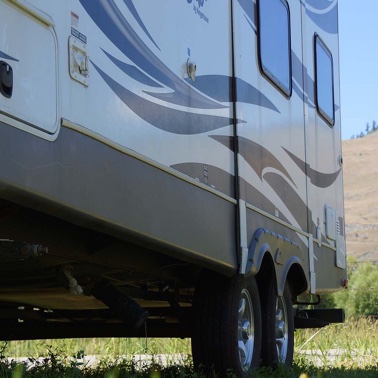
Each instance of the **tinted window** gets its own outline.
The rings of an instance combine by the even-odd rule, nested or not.
[[[316,97],[317,107],[320,114],[330,125],[334,125],[334,101],[333,78],[333,60],[330,52],[322,41],[318,36],[315,36],[315,53]]]
[[[290,17],[288,3],[284,0],[261,0],[258,2],[259,12],[259,40],[260,62],[263,73],[287,95],[291,95],[291,55],[290,32]]]

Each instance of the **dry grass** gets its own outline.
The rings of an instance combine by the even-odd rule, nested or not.
[[[365,261],[378,261],[378,151],[378,131],[363,138],[343,141],[344,178],[344,186],[345,208],[346,229],[347,251],[349,256],[360,258]]]

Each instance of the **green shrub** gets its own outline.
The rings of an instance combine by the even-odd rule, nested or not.
[[[370,263],[365,263],[361,264],[358,264],[349,275],[349,289],[334,294],[334,299],[336,306],[344,308],[348,316],[373,315],[378,315],[378,267]]]

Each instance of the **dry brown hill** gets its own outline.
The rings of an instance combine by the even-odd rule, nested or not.
[[[378,131],[365,137],[351,140],[343,141],[344,179],[344,188],[345,208],[346,228],[347,252],[349,256],[354,256],[359,260],[373,261],[378,263]]]

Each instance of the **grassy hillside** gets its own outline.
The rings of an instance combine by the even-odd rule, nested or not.
[[[343,142],[344,178],[345,213],[346,223],[347,251],[349,256],[355,256],[358,260],[378,262],[378,131],[365,137],[346,141]]]

